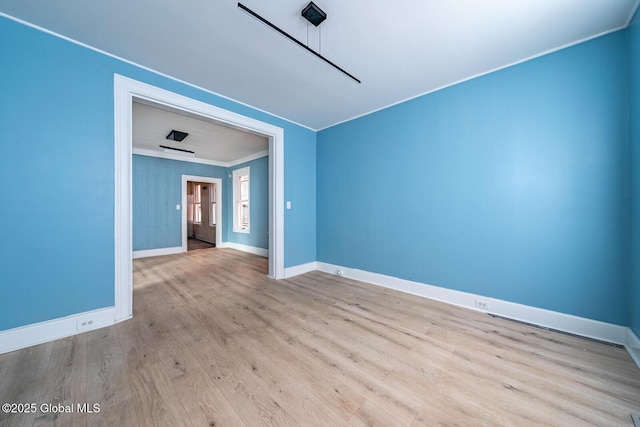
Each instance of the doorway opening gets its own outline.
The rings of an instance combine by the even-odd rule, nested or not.
[[[224,220],[222,208],[223,204],[222,179],[200,176],[182,175],[182,206],[186,207],[182,212],[182,248],[184,252],[189,250],[189,239],[193,239],[191,246],[201,248],[207,246],[197,242],[203,242],[218,248],[222,246],[222,233]]]
[[[269,139],[268,191],[269,219],[269,271],[268,276],[275,279],[284,278],[284,130],[279,127],[147,84],[115,74],[114,79],[114,136],[115,194],[114,228],[115,232],[114,280],[115,284],[115,322],[122,321],[132,316],[133,289],[132,270],[132,106],[134,99],[153,103],[212,120],[229,127],[261,135]]]

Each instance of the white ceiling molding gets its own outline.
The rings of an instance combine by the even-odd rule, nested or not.
[[[196,156],[193,157],[156,151],[137,148],[133,148],[132,154],[180,161],[203,164],[228,168],[236,166],[240,164],[252,161],[270,155],[268,150],[261,151],[245,157],[236,160],[232,162],[220,162],[213,160],[203,159]]]
[[[199,158],[196,156],[193,157],[152,150],[137,148],[134,147],[132,150],[132,154],[166,159],[173,160],[195,163],[203,164],[222,167],[226,168],[229,167],[229,163]]]

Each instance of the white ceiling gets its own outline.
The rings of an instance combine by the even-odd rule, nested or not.
[[[314,129],[320,129],[481,74],[627,26],[639,0],[324,0],[315,1],[329,16],[319,28],[308,25],[300,13],[308,0],[241,0],[245,5],[306,44],[309,29],[309,47],[318,50],[321,29],[321,54],[363,81],[358,84],[239,9],[235,0],[121,0],[99,1],[67,0],[0,0],[0,11],[7,14],[149,68],[261,109]]]
[[[175,159],[190,160],[182,154],[176,154],[172,155],[165,152],[161,145],[178,149],[194,151],[194,158],[208,160],[212,163],[227,166],[244,162],[268,154],[269,143],[267,137],[235,129],[195,115],[150,104],[140,101],[133,101],[133,148],[135,153],[167,157]],[[172,130],[177,130],[190,134],[181,142],[174,141],[165,139]]]

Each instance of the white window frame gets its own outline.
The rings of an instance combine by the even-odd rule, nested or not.
[[[251,193],[250,189],[251,185],[250,168],[249,166],[234,170],[232,174],[233,200],[233,231],[239,233],[250,233],[251,217],[250,213],[251,207],[250,195]],[[248,222],[247,226],[242,226],[239,222],[239,216],[238,204],[245,201],[248,202],[249,208]],[[248,178],[248,190],[247,199],[241,200],[240,198],[239,183],[240,177],[246,175]]]
[[[201,191],[202,183],[194,183],[193,188],[193,223],[197,225],[202,225],[202,198]],[[198,212],[198,206],[199,208],[200,216],[199,220],[196,220],[196,212]]]
[[[210,187],[209,206],[209,224],[212,228],[216,226],[217,218],[217,206],[216,193],[217,189],[216,188],[217,184],[213,183],[208,187]]]

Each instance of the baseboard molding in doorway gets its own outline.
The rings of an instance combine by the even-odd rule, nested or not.
[[[158,256],[171,255],[185,252],[181,246],[179,247],[173,247],[153,249],[145,250],[133,251],[133,259],[152,257]]]

